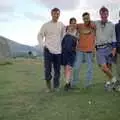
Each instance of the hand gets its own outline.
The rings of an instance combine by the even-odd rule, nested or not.
[[[91,22],[91,28],[95,30],[96,30],[96,25],[95,24]]]
[[[113,48],[112,52],[113,58],[116,54],[116,48]]]

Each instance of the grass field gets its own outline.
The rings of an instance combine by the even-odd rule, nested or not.
[[[110,92],[108,92],[104,91],[103,87],[103,83],[106,78],[99,70],[95,65],[94,72],[94,84],[93,88],[89,89],[83,89],[84,84],[85,72],[85,64],[83,67],[81,73],[81,81],[79,85],[78,85],[81,89],[67,92],[63,92],[63,88],[61,88],[61,91],[57,93],[53,92],[54,93],[45,93],[44,90],[45,87],[43,77],[44,79],[43,72],[43,66],[41,61],[21,60],[15,60],[12,65],[0,66],[0,120],[120,120],[120,93]],[[61,77],[61,80],[63,84],[63,77]]]

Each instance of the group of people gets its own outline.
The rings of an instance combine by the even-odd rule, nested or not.
[[[77,21],[75,17],[70,18],[68,27],[66,26],[61,22],[58,21],[60,14],[60,9],[54,7],[51,11],[52,20],[44,24],[43,25],[40,30],[38,34],[38,38],[39,44],[44,50],[44,70],[47,89],[47,92],[50,92],[52,90],[51,83],[52,77],[53,79],[53,87],[55,91],[58,91],[60,86],[60,76],[61,66],[64,66],[65,85],[64,88],[67,92],[70,89],[75,88],[80,78],[80,74],[79,74],[83,60],[84,58],[88,66],[87,67],[86,78],[85,87],[87,88],[92,86],[93,72],[93,54],[96,54],[97,62],[100,68],[103,72],[108,78],[109,79],[105,81],[105,89],[108,90],[113,90],[120,91],[120,22],[114,25],[113,23],[108,20],[109,12],[109,11],[106,7],[102,7],[99,11],[100,16],[102,20],[92,21],[90,18],[90,13],[86,12],[82,14],[83,23],[77,23]],[[112,70],[112,66],[113,60],[116,60],[117,75],[114,77]],[[52,71],[52,67],[54,71],[53,73]]]

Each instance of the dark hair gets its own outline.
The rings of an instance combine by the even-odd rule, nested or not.
[[[109,12],[107,8],[103,6],[103,7],[100,8],[99,13],[104,12]]]
[[[70,17],[69,24],[73,23],[71,22],[73,21],[77,21],[76,18],[72,17],[71,19]]]
[[[59,11],[60,13],[60,9],[58,8],[53,8],[51,11],[51,12],[55,12]]]
[[[82,14],[82,18],[83,17],[87,15],[91,15],[87,12],[85,12]]]

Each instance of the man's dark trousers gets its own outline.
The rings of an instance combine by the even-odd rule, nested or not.
[[[60,84],[59,79],[60,81],[60,73],[61,59],[61,54],[54,54],[49,52],[51,51],[47,50],[49,49],[45,47],[44,50],[44,66],[45,80],[50,81],[52,78],[53,76],[53,87],[56,88],[58,88]],[[52,71],[52,66],[54,70],[54,73],[52,77],[52,73],[51,75]]]

